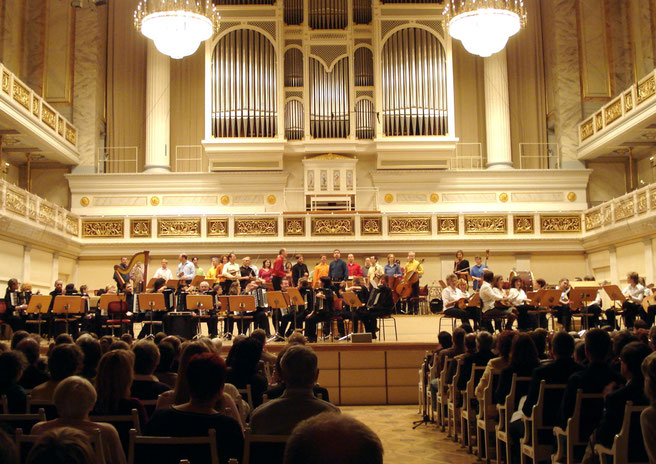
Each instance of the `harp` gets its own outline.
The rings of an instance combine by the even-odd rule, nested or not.
[[[128,280],[132,280],[134,283],[134,292],[141,292],[145,291],[145,278],[147,275],[147,270],[149,254],[149,251],[143,251],[133,255],[130,260],[126,269],[124,269],[119,265],[114,265],[114,276],[120,287],[123,288],[127,282],[125,277],[129,276]]]

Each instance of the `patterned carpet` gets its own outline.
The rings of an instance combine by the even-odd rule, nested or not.
[[[477,462],[476,457],[467,453],[459,444],[452,441],[433,424],[422,425],[413,431],[412,422],[420,419],[417,406],[344,406],[340,408],[343,413],[351,415],[364,422],[376,432],[380,437],[384,447],[385,464],[431,463],[458,464],[469,464]]]

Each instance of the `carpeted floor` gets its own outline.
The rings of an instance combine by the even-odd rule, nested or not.
[[[417,406],[344,406],[340,408],[343,413],[351,415],[364,422],[376,432],[380,437],[384,447],[385,464],[419,464],[423,463],[468,464],[477,462],[476,457],[467,453],[465,448],[454,442],[438,429],[435,424],[421,425],[416,430],[412,429],[412,422],[420,419]]]

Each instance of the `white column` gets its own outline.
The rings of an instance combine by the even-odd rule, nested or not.
[[[505,49],[484,60],[485,103],[486,117],[487,163],[487,169],[513,169],[511,146],[508,79],[506,50]]]
[[[149,39],[147,52],[146,115],[146,147],[144,173],[170,172],[170,58],[157,50],[153,42]]]
[[[654,260],[652,240],[651,238],[644,239],[644,257],[645,273],[644,277],[647,284],[654,282]]]
[[[22,278],[23,283],[30,281],[31,269],[31,246],[27,245],[24,245],[23,254]]]
[[[52,285],[59,277],[59,253],[55,252],[53,255],[52,262],[51,279]]]

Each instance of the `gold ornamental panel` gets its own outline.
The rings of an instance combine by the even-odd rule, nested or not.
[[[151,238],[151,219],[130,219],[130,238]]]
[[[65,136],[66,140],[74,146],[76,145],[77,141],[77,130],[73,127],[66,123],[65,126]]]
[[[631,111],[633,108],[633,96],[631,90],[624,95],[624,109],[625,113]]]
[[[293,217],[291,218],[284,218],[284,236],[305,236],[305,218],[301,217]]]
[[[437,224],[438,234],[458,234],[459,228],[459,216],[441,216],[437,218]]]
[[[430,235],[432,232],[431,221],[431,217],[390,217],[388,221],[388,233],[391,235],[397,235],[401,234],[410,235]]]
[[[39,101],[35,96],[32,101],[32,112],[34,116],[38,119],[40,118],[40,106]]]
[[[29,89],[24,86],[18,82],[14,78],[13,85],[13,97],[15,101],[16,101],[29,111],[31,110],[31,102],[30,93]]]
[[[57,116],[55,112],[48,106],[44,103],[42,105],[42,109],[41,120],[48,126],[53,130],[57,131]]]
[[[172,236],[179,237],[199,237],[201,234],[201,222],[200,218],[173,218],[169,219],[158,219],[158,237],[168,237]]]
[[[603,225],[610,225],[612,222],[612,218],[611,209],[609,205],[608,205],[604,207],[603,206],[602,211]]]
[[[651,209],[656,209],[656,188],[654,188],[650,190],[650,203]]]
[[[361,224],[361,235],[382,235],[382,217],[361,217],[360,226]]]
[[[623,113],[622,110],[622,103],[621,98],[619,98],[608,106],[604,108],[604,112],[606,124],[609,124],[621,117]]]
[[[7,71],[3,70],[2,73],[2,89],[5,93],[9,94],[10,92],[10,75]]]
[[[642,103],[656,93],[656,81],[654,75],[651,75],[650,77],[641,83],[637,87],[637,96],[636,100],[638,105]]]
[[[6,191],[6,198],[5,205],[6,209],[18,214],[22,215],[26,215],[26,196],[21,193],[8,188]]]
[[[603,123],[603,117],[601,112],[600,112],[595,115],[595,130],[598,132],[603,129],[604,124]]]
[[[593,119],[591,118],[581,124],[580,129],[580,137],[582,141],[585,140],[594,134],[594,128]]]
[[[507,216],[465,216],[465,233],[470,234],[491,234],[498,233],[503,234],[507,233]]]
[[[534,221],[534,216],[513,216],[513,228],[515,234],[531,234],[535,232]]]
[[[621,201],[617,203],[614,209],[614,217],[615,221],[618,221],[632,217],[635,215],[635,208],[633,196]]]
[[[541,233],[578,233],[582,231],[582,223],[580,215],[551,216],[540,215]]]
[[[57,131],[59,135],[63,137],[64,135],[64,120],[62,117],[58,117],[58,124]]]
[[[69,215],[66,216],[65,225],[65,229],[70,235],[77,236],[79,232],[79,222],[77,218]]]
[[[247,219],[235,219],[235,236],[276,236],[278,233],[278,218],[249,218]]]
[[[48,225],[54,225],[56,220],[55,217],[55,212],[53,208],[44,204],[40,204],[39,209],[39,215],[38,220],[42,223]]]
[[[354,219],[351,217],[332,217],[328,218],[312,218],[311,225],[311,236],[317,236],[344,235],[349,236],[355,234]]]
[[[228,222],[228,218],[207,218],[207,235],[216,237],[217,236],[226,237],[229,235]]]
[[[37,207],[36,200],[32,199],[28,199],[28,205],[27,203],[28,210],[28,214],[29,218],[36,221],[37,219]]]
[[[124,219],[99,220],[87,219],[82,221],[82,237],[87,238],[124,238]]]
[[[603,223],[603,217],[601,208],[596,210],[589,212],[585,214],[585,230],[590,231],[601,227]]]
[[[645,190],[644,192],[640,192],[637,197],[637,210],[638,214],[640,214],[645,213],[648,209],[648,200],[647,193]]]

